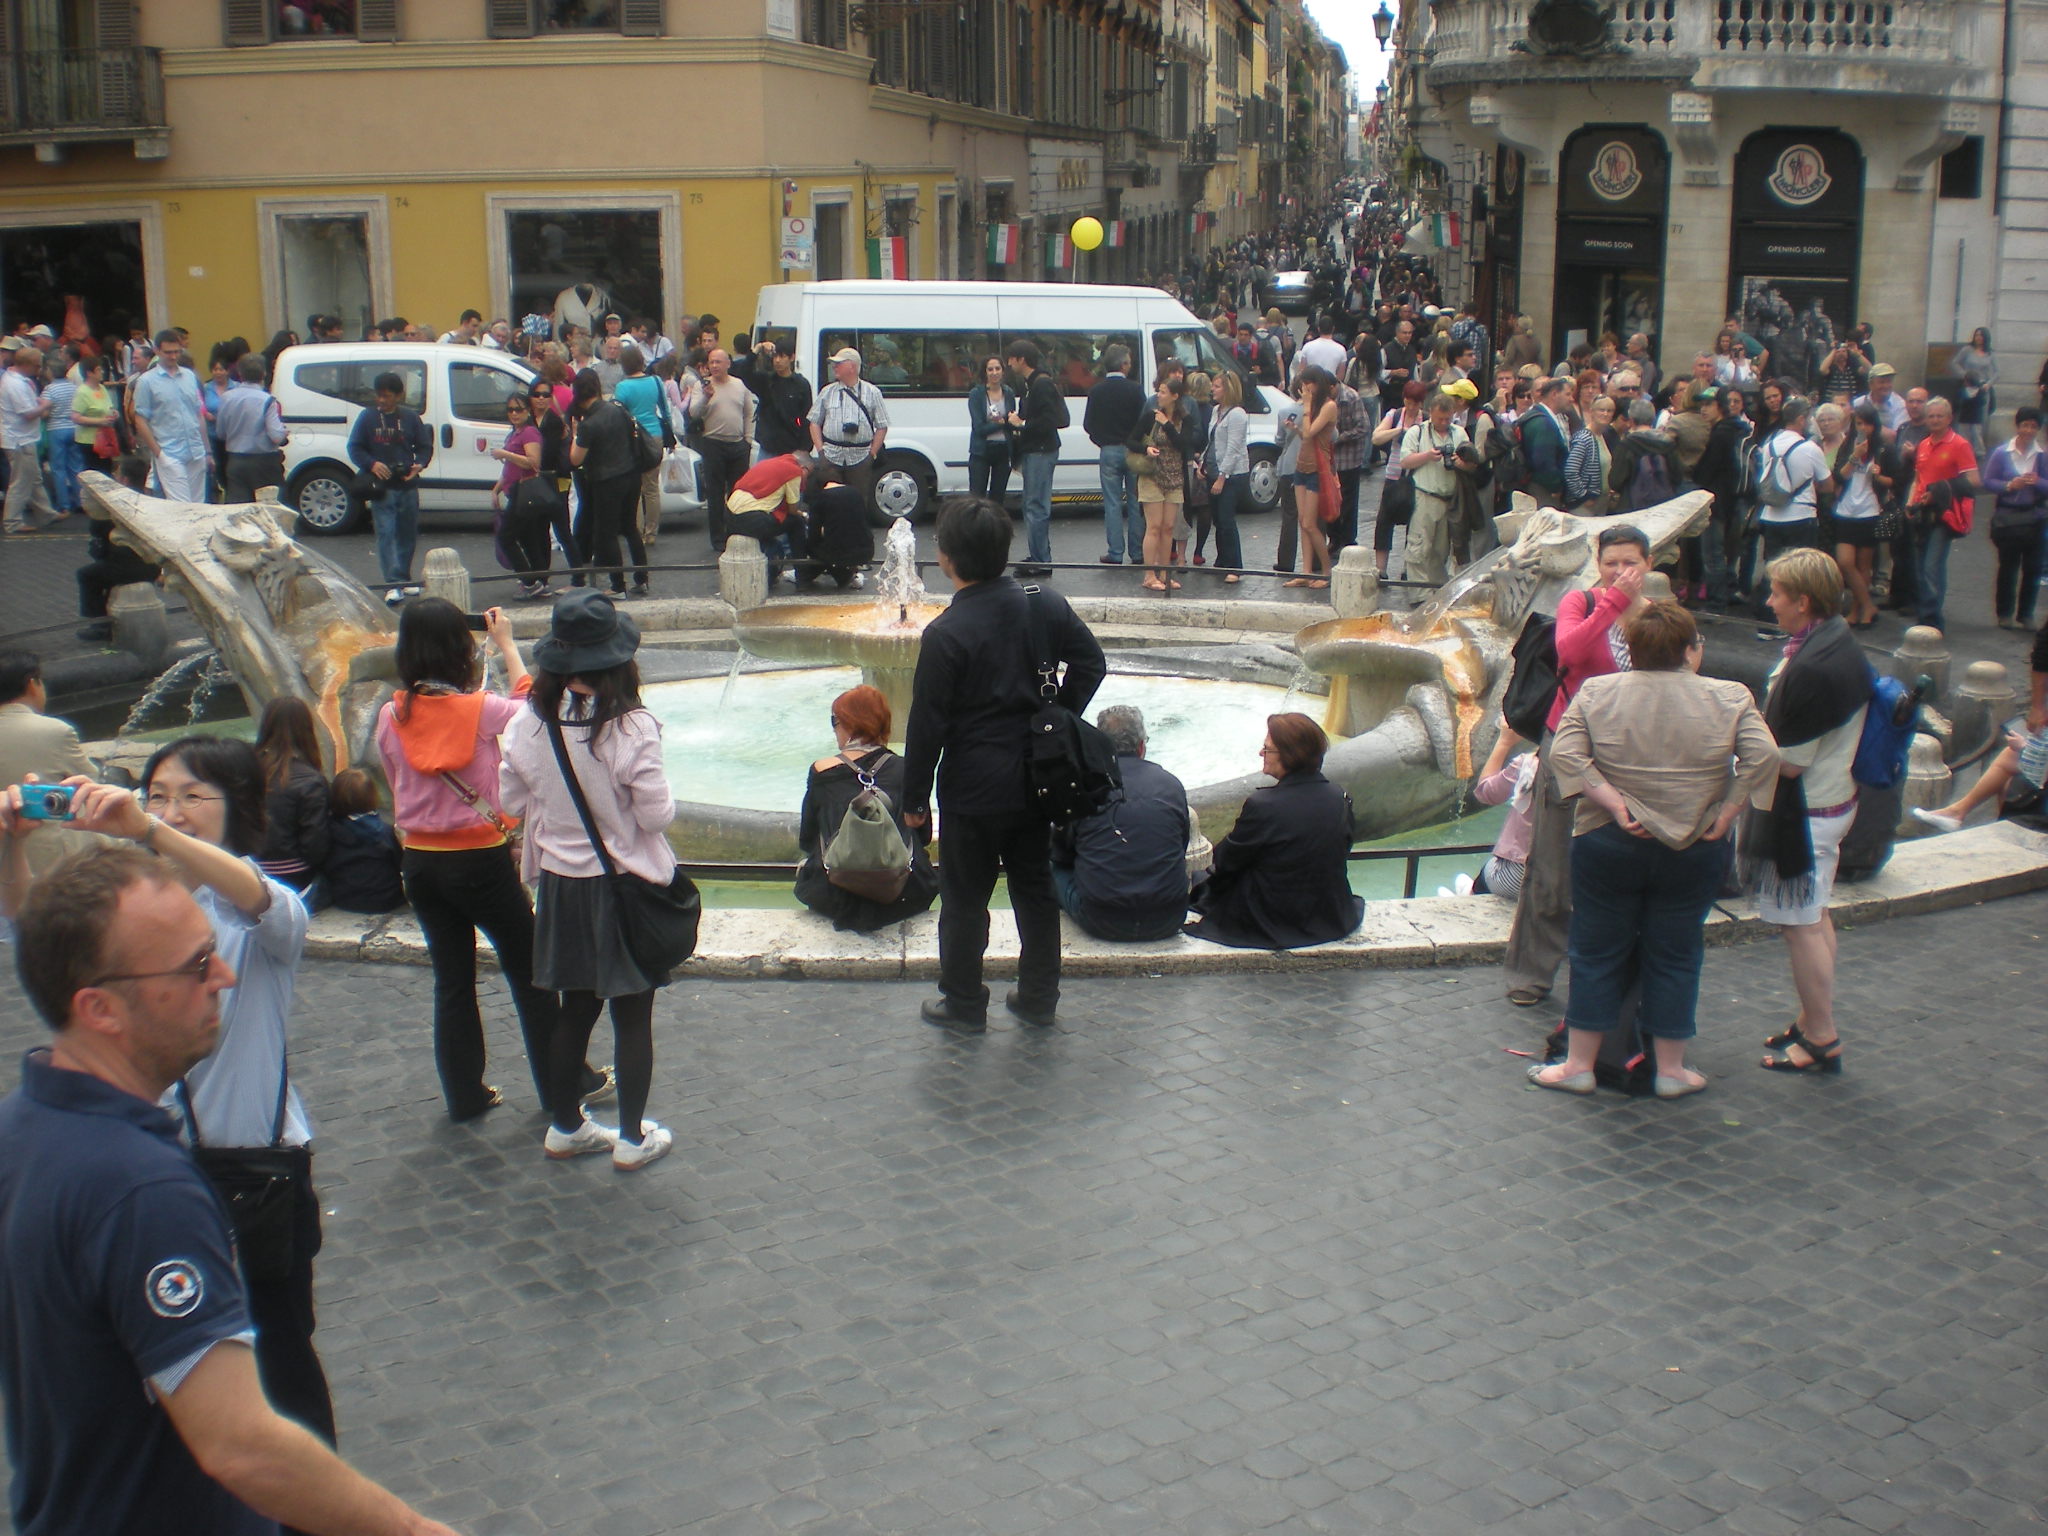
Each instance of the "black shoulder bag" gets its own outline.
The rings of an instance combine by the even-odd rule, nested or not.
[[[296,1212],[301,1190],[311,1188],[311,1153],[308,1147],[283,1145],[289,1079],[288,1056],[281,1065],[271,1144],[264,1147],[206,1146],[185,1080],[177,1082],[177,1096],[192,1142],[192,1157],[215,1189],[226,1208],[235,1236],[245,1278],[252,1282],[279,1282],[291,1276],[297,1256]]]
[[[1048,642],[1040,588],[1026,587],[1031,641],[1042,703],[1032,718],[1026,768],[1034,805],[1053,824],[1060,827],[1104,810],[1122,783],[1113,745],[1102,732],[1060,703],[1058,666]]]
[[[602,839],[569,756],[560,721],[547,720],[547,727],[556,757],[589,840],[613,892],[615,909],[627,950],[638,967],[659,986],[667,984],[671,972],[689,959],[696,950],[702,908],[699,889],[678,864],[666,886],[617,868]]]
[[[649,435],[642,426],[634,412],[615,399],[610,403],[625,417],[635,468],[642,473],[658,468],[663,460],[664,452],[662,441]]]

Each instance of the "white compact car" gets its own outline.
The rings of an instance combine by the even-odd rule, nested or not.
[[[374,379],[393,371],[405,381],[405,404],[420,412],[435,441],[433,460],[418,481],[421,511],[484,512],[503,466],[488,453],[509,436],[505,407],[507,396],[524,391],[535,375],[524,363],[505,354],[470,346],[368,341],[288,348],[278,360],[272,387],[290,435],[285,451],[284,499],[297,510],[300,528],[312,534],[344,534],[364,526],[368,509],[349,491],[357,473],[345,450],[356,416],[374,403]],[[688,448],[691,493],[663,495],[665,516],[699,508],[695,456]]]

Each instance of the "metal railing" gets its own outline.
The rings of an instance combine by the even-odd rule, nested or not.
[[[160,49],[152,48],[113,48],[105,49],[20,49],[0,62],[0,135],[12,137],[102,133],[167,128]]]

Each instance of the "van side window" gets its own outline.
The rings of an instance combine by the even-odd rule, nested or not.
[[[1251,374],[1237,363],[1219,337],[1208,327],[1160,329],[1153,333],[1154,375],[1156,379],[1158,364],[1171,357],[1179,360],[1188,372],[1207,372],[1213,380],[1225,372],[1235,372],[1241,381],[1244,408],[1250,416],[1270,414],[1270,408]]]
[[[818,379],[829,382],[833,376],[829,359],[839,349],[850,345],[863,354],[863,378],[879,387],[889,398],[906,398],[963,396],[979,376],[981,361],[998,350],[992,331],[882,330],[832,329],[821,332]]]
[[[1028,340],[1038,347],[1044,359],[1042,367],[1058,381],[1064,395],[1085,396],[1099,378],[1102,355],[1111,344],[1121,344],[1130,351],[1133,369],[1139,368],[1141,360],[1140,341],[1136,333],[1122,332],[1092,333],[1061,331],[1014,331],[1003,334],[1004,347],[1018,340]]]
[[[374,379],[385,372],[398,373],[405,382],[404,404],[417,411],[425,407],[425,364],[418,360],[379,360],[336,363],[300,363],[294,370],[293,379],[298,386],[310,392],[344,400],[366,408],[375,405]],[[498,415],[503,415],[502,403]]]
[[[505,400],[514,394],[523,394],[525,386],[521,377],[507,370],[481,364],[458,362],[450,366],[450,412],[456,419],[502,427],[506,420]]]

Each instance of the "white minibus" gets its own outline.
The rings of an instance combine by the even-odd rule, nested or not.
[[[846,345],[862,353],[865,378],[881,389],[888,403],[889,425],[875,491],[876,511],[887,516],[927,516],[939,498],[968,490],[969,394],[986,360],[1019,339],[1032,341],[1072,402],[1053,484],[1055,501],[1100,500],[1099,451],[1082,430],[1082,401],[1095,381],[1102,353],[1114,342],[1129,347],[1146,390],[1152,390],[1161,358],[1176,357],[1189,371],[1236,371],[1243,382],[1252,467],[1249,510],[1270,510],[1278,500],[1276,429],[1287,400],[1280,391],[1259,386],[1231,358],[1221,338],[1176,300],[1156,288],[1106,285],[948,281],[828,281],[764,286],[760,291],[751,340],[792,342],[798,370],[818,389],[833,376],[825,358]]]

